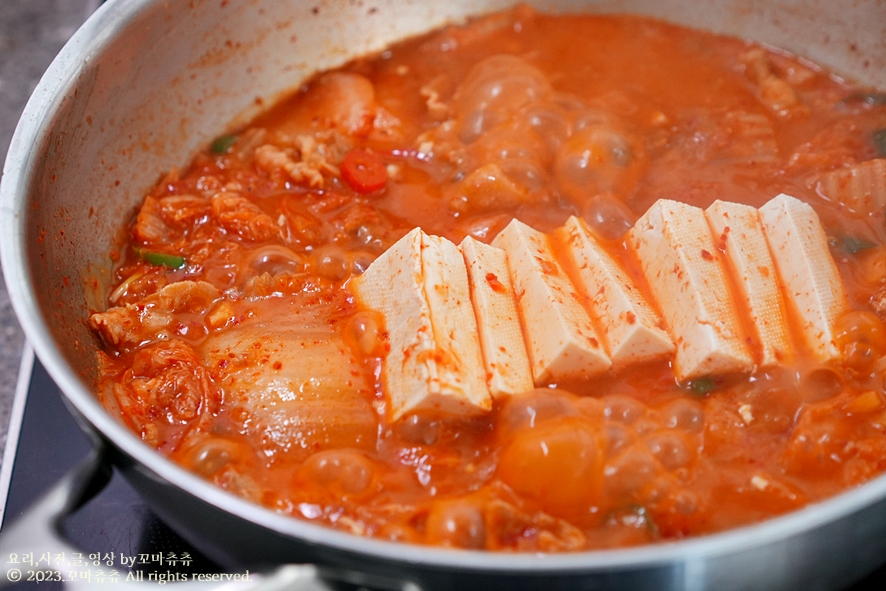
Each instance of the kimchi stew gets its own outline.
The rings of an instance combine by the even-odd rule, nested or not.
[[[788,52],[636,16],[546,16],[522,6],[409,40],[315,77],[249,125],[217,138],[186,167],[166,173],[130,221],[105,309],[88,320],[105,345],[99,356],[101,402],[147,444],[208,481],[268,509],[363,536],[456,548],[544,552],[620,547],[716,532],[770,518],[839,493],[883,473],[886,461],[886,94],[850,83]]]

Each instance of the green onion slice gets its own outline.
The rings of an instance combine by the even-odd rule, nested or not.
[[[853,92],[845,98],[842,102],[847,104],[852,103],[865,103],[871,106],[881,106],[886,105],[886,93],[880,92]]]
[[[158,266],[164,266],[173,269],[180,269],[186,265],[186,261],[185,257],[157,252],[136,248],[136,254],[143,260],[150,264]]]
[[[873,137],[873,141],[879,156],[886,157],[886,128],[874,132]]]
[[[863,238],[849,235],[845,235],[842,239],[842,247],[845,252],[849,254],[854,255],[863,250],[874,247],[875,244]]]
[[[237,137],[236,135],[225,135],[217,138],[211,145],[211,152],[219,155],[228,153],[231,147],[236,143]]]
[[[696,396],[704,396],[713,391],[716,387],[716,381],[711,377],[702,377],[700,378],[694,379],[687,382],[683,385],[683,389]]]

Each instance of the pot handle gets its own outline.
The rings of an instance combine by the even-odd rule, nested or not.
[[[422,591],[412,582],[397,581],[334,569],[322,568],[312,565],[284,565],[269,573],[249,573],[226,575],[226,582],[197,580],[173,583],[166,583],[126,580],[129,573],[105,567],[100,572],[91,564],[73,566],[72,559],[79,551],[64,538],[61,527],[65,518],[100,492],[110,480],[112,469],[105,457],[104,446],[98,446],[88,458],[66,475],[36,502],[17,520],[3,530],[0,542],[0,589],[24,581],[62,581],[67,590],[76,591],[94,590],[102,580],[111,578],[110,572],[114,572],[116,581],[110,584],[115,591],[142,591],[160,587],[174,591],[332,591],[328,580],[338,581],[396,591]],[[40,554],[48,553],[63,556],[62,560],[50,566],[18,569],[12,560],[29,553]]]

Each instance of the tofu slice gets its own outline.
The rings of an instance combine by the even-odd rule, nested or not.
[[[835,341],[834,326],[838,317],[848,309],[846,294],[835,262],[830,255],[826,234],[816,213],[811,206],[789,195],[780,194],[759,209],[764,229],[779,277],[785,288],[785,296],[788,306],[796,316],[798,326],[803,339],[816,359],[823,362],[839,358],[839,351]]]
[[[658,200],[628,233],[628,240],[638,258],[645,278],[676,346],[675,373],[678,380],[687,380],[708,375],[749,371],[755,366],[750,349],[746,343],[736,305],[729,286],[722,254],[716,249],[703,209],[670,200]]]
[[[565,256],[565,266],[579,292],[587,298],[590,315],[596,320],[598,332],[602,338],[615,369],[668,356],[674,352],[675,347],[667,333],[660,327],[662,323],[658,315],[645,299],[623,268],[600,244],[582,220],[574,216],[569,218],[564,226],[555,231],[554,235]]]
[[[509,275],[507,257],[504,250],[479,242],[468,235],[459,246],[466,263],[474,312],[476,316],[487,381],[491,394],[495,398],[522,393],[532,389],[533,382],[531,369],[518,313],[514,289]]]
[[[517,220],[513,221],[494,238],[493,245],[506,251],[511,279],[514,286],[535,383],[539,385],[547,382],[595,376],[605,372],[611,365],[587,313],[579,302],[579,297],[563,269],[555,257],[548,237]]]
[[[390,348],[382,365],[382,387],[389,402],[392,419],[396,420],[408,413],[428,411],[457,416],[477,415],[489,411],[493,405],[485,377],[476,321],[471,304],[466,267],[458,247],[443,238],[429,236],[416,227],[370,265],[364,274],[350,284],[359,303],[380,312],[384,317]]]
[[[749,331],[757,353],[757,362],[760,367],[768,367],[784,362],[792,350],[787,323],[787,310],[778,286],[776,270],[768,245],[758,210],[750,206],[717,200],[705,212],[717,245],[726,250],[727,265],[731,272],[739,298],[747,313]]]

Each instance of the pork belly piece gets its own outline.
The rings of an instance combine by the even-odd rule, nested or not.
[[[148,444],[165,452],[170,452],[192,433],[208,429],[221,405],[221,393],[211,380],[208,371],[201,363],[193,347],[182,339],[171,338],[150,343],[139,349],[132,358],[132,364],[114,381],[101,380],[98,395],[104,405],[124,422]],[[101,352],[98,359],[102,370],[116,372],[110,357]]]
[[[555,257],[548,237],[517,220],[513,221],[494,238],[493,245],[506,251],[511,279],[514,285],[534,378],[537,385],[554,380],[585,378],[601,374],[610,368],[611,362],[598,337],[588,314],[579,302],[579,297],[561,265]]]
[[[818,180],[820,192],[831,201],[843,205],[858,214],[863,215],[881,211],[886,205],[886,159],[874,159],[848,167],[835,169],[821,174]]]
[[[362,276],[352,282],[351,287],[359,303],[383,314],[391,347],[383,361],[382,385],[390,406],[391,417],[394,421],[408,413],[427,411],[447,415],[474,415],[489,411],[492,405],[478,335],[478,328],[471,302],[465,262],[457,246],[445,239],[427,235],[416,227],[374,261]]]
[[[137,304],[130,304],[110,308],[105,312],[93,314],[89,320],[90,327],[102,336],[106,342],[118,347],[135,346],[155,338],[169,327],[173,320],[172,314],[182,314],[191,313],[198,316],[204,313],[221,296],[216,288],[208,282],[184,280],[166,285],[157,292],[146,297]]]
[[[474,311],[476,316],[487,379],[491,394],[496,398],[528,391],[533,388],[533,380],[517,308],[514,289],[509,275],[507,257],[503,250],[480,242],[468,236],[462,242],[459,247],[464,257],[467,268]]]
[[[752,48],[739,57],[745,66],[745,73],[748,79],[756,86],[758,100],[779,117],[787,117],[797,114],[808,113],[808,108],[801,102],[800,98],[795,90],[776,69],[767,51],[762,48]]]
[[[744,306],[757,356],[757,362],[760,367],[772,366],[785,361],[791,351],[791,346],[785,304],[777,282],[775,267],[757,209],[750,206],[717,200],[705,212],[716,242],[725,249],[728,266],[735,284],[738,298]]]
[[[596,320],[598,329],[615,369],[668,356],[674,352],[674,345],[667,333],[661,328],[662,322],[657,313],[645,299],[621,265],[602,247],[583,221],[575,216],[569,218],[564,226],[555,231],[555,238],[561,244],[566,260],[565,267],[577,288],[587,299],[591,316]]]
[[[755,366],[750,349],[745,340],[737,307],[729,287],[727,273],[721,253],[716,249],[703,209],[670,200],[658,200],[640,219],[628,234],[628,241],[636,253],[643,273],[676,347],[675,373],[678,380],[687,380],[708,375],[750,371]]]
[[[811,206],[787,194],[780,194],[760,208],[760,215],[779,278],[785,287],[785,297],[789,308],[795,315],[802,338],[816,359],[823,362],[839,358],[839,351],[835,341],[834,327],[837,317],[848,309],[846,294],[835,262],[830,255],[826,234],[816,213]]]

